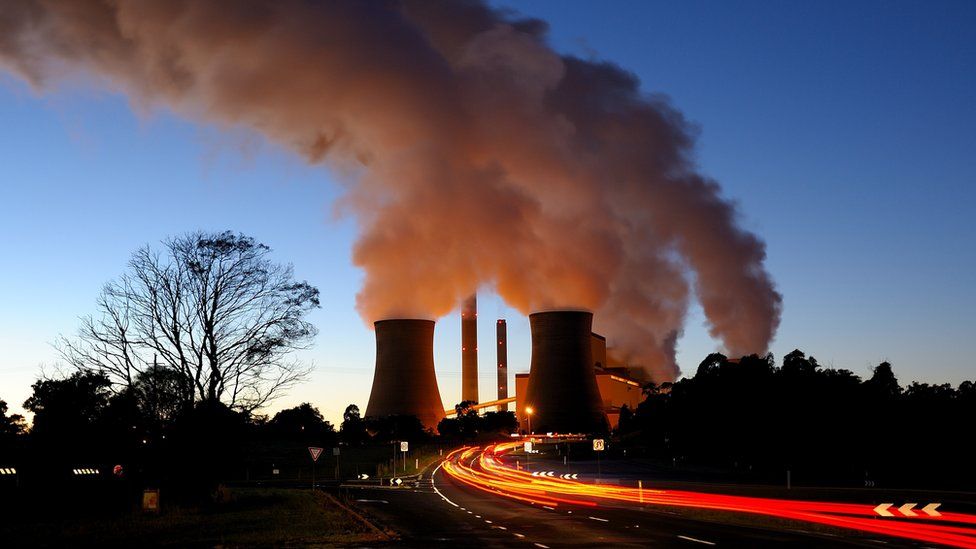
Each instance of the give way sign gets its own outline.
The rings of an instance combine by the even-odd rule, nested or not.
[[[308,450],[313,460],[313,462],[316,462],[323,450],[322,448],[318,447],[308,447]]]

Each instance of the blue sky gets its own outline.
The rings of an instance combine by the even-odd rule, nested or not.
[[[498,3],[550,21],[552,43],[562,52],[609,59],[637,74],[647,92],[666,94],[700,129],[699,164],[739,204],[743,225],[767,240],[769,269],[784,296],[783,322],[771,350],[779,357],[798,346],[827,365],[868,375],[871,366],[887,358],[902,381],[953,382],[976,378],[976,364],[967,346],[976,330],[976,185],[976,4],[929,2],[599,2],[534,0]],[[333,219],[330,208],[343,189],[323,166],[307,166],[298,158],[248,135],[223,133],[164,112],[134,113],[124,98],[78,85],[38,95],[5,73],[0,82],[0,396],[18,410],[42,366],[53,373],[58,359],[50,344],[60,333],[73,334],[78,316],[91,312],[100,285],[121,273],[132,250],[166,236],[198,228],[245,231],[273,247],[276,260],[294,263],[296,274],[321,288],[323,306],[311,318],[321,329],[315,348],[303,355],[317,366],[310,381],[273,404],[269,411],[310,400],[335,422],[350,401],[365,407],[371,381],[374,351],[372,335],[353,309],[361,275],[348,258],[356,234],[353,219]],[[511,372],[528,371],[529,324],[492,295],[480,295],[482,396],[491,397],[494,318],[508,318]],[[460,394],[460,321],[453,315],[438,322],[435,356],[444,404],[455,404]],[[690,374],[704,355],[715,349],[698,308],[691,310],[677,359]]]

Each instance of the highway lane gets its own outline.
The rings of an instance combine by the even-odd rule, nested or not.
[[[427,547],[537,547],[541,549],[563,547],[736,547],[751,548],[774,547],[922,547],[927,545],[904,540],[854,534],[850,537],[840,537],[815,531],[771,529],[739,526],[678,516],[663,508],[617,505],[586,507],[562,504],[556,507],[534,505],[497,496],[457,483],[438,467],[427,469],[417,488],[360,488],[348,492],[357,506],[380,523],[399,532],[401,537],[396,546]]]

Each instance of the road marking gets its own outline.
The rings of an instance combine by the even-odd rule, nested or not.
[[[607,519],[597,517],[589,516],[588,518],[592,520],[604,522],[609,522],[609,520]]]
[[[475,517],[481,519],[479,518],[483,518],[479,515],[474,515]]]
[[[494,527],[502,530],[507,530],[507,528],[503,526],[496,526]]]
[[[518,533],[513,533],[516,537],[521,538],[519,539],[526,537],[522,534]]]
[[[491,524],[494,523],[490,520],[485,520],[484,522],[488,524]]]
[[[549,549],[549,547],[543,544],[535,542],[534,545],[542,549]]]
[[[444,462],[442,461],[432,473],[430,479],[432,488],[444,501],[457,508],[461,507],[455,503],[442,494],[434,484],[434,477],[441,468]]]
[[[682,535],[678,535],[677,537],[685,540],[698,543],[707,545],[712,546],[717,545],[713,542],[712,542]]]
[[[552,507],[551,507],[543,505],[542,507],[545,509],[550,510],[556,510]]]
[[[369,503],[381,503],[386,504],[390,503],[386,500],[370,499],[357,499],[356,502]]]

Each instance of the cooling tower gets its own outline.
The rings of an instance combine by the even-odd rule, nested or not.
[[[499,319],[496,324],[496,332],[497,346],[496,350],[497,364],[497,399],[502,400],[508,398],[507,347],[507,325],[505,319]],[[507,411],[508,405],[506,404],[497,405],[496,411]]]
[[[531,418],[532,432],[584,433],[605,432],[608,426],[593,367],[591,341],[592,313],[580,311],[548,311],[530,314],[532,350],[530,372],[524,403],[525,409],[519,411],[521,417],[525,417],[528,408],[532,409]]]
[[[379,417],[391,415],[416,415],[426,427],[435,429],[438,423],[445,415],[435,376],[433,349],[434,321],[418,319],[389,319],[375,322],[376,350],[376,362],[372,387],[366,411],[367,416]]]

